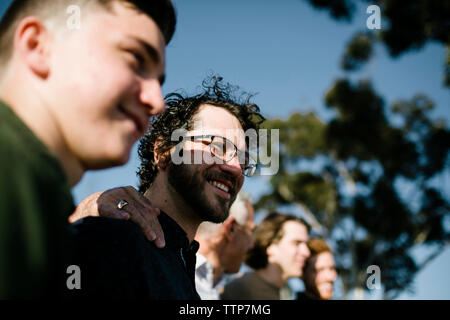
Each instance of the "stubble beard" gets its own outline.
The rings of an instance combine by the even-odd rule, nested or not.
[[[188,206],[192,208],[192,209],[201,221],[208,221],[214,223],[221,223],[228,217],[230,207],[233,201],[214,195],[214,200],[209,199],[205,191],[208,186],[207,178],[204,175],[199,169],[199,165],[189,164],[181,164],[177,165],[171,164],[168,169],[168,182],[183,199]]]

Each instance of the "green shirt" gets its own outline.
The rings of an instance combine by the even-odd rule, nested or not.
[[[69,184],[61,165],[45,146],[19,118],[14,114],[12,110],[0,101],[0,299],[21,299],[55,297],[60,296],[61,282],[65,277],[67,267],[65,263],[68,250],[67,244],[69,232],[68,216],[75,210]]]

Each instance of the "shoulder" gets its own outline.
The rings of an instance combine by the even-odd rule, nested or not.
[[[127,249],[136,248],[147,241],[143,233],[137,225],[130,221],[121,220],[102,217],[86,217],[86,218],[79,220],[73,224],[74,232],[74,243],[77,247],[87,245],[90,247],[97,247],[102,246],[115,247],[116,251],[119,248]]]
[[[44,144],[20,118],[16,116],[12,110],[0,102],[0,166],[2,170],[2,174],[7,173],[11,174],[32,172],[36,176],[46,177],[43,181],[55,179],[65,179],[65,175],[62,167],[59,161]]]
[[[47,194],[51,197],[54,196],[54,192],[62,190],[66,193],[70,193],[70,186],[65,173],[59,161],[44,145],[28,140],[23,137],[11,137],[10,132],[6,133],[0,129],[0,170],[2,177],[0,184],[0,191],[12,194],[30,193]],[[49,189],[54,190],[49,192]]]
[[[140,298],[153,297],[158,294],[154,289],[158,279],[162,276],[164,269],[160,266],[163,255],[162,251],[147,239],[139,227],[132,222],[101,217],[87,217],[73,224],[74,230],[72,263],[79,266],[82,272],[82,289],[80,293],[83,298],[91,297],[114,298]]]
[[[221,298],[224,300],[244,299],[248,299],[249,294],[249,290],[252,286],[254,276],[252,271],[244,274],[234,279],[225,285]]]
[[[5,119],[0,119],[0,153],[4,155],[7,154],[11,157],[15,157],[19,156],[23,157],[22,160],[27,160],[31,158],[29,157],[35,156],[35,152],[31,152],[30,148],[33,149],[36,144],[37,138],[32,135],[31,131],[23,124],[19,122],[19,119],[11,119],[8,117]],[[20,123],[24,127],[22,128],[16,124]]]
[[[234,279],[235,280],[230,281],[228,285],[232,285],[236,286],[245,285],[248,283],[254,282],[256,277],[254,271],[249,271]]]
[[[92,263],[97,260],[100,263],[114,262],[117,266],[124,265],[128,266],[132,264],[144,264],[148,267],[158,264],[159,258],[166,253],[166,248],[160,249],[147,239],[139,226],[130,221],[101,217],[87,217],[72,224],[74,232],[72,240],[74,255],[79,260]]]
[[[99,217],[87,217],[72,225],[74,232],[72,239],[72,251],[71,264],[79,266],[82,273],[81,284],[83,288],[81,295],[85,297],[93,296],[106,297],[116,297],[133,296],[141,291],[142,284],[144,277],[143,272],[144,240],[142,233],[132,222]]]

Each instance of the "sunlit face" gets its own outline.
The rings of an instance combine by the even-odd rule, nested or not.
[[[190,164],[171,164],[168,169],[168,182],[183,198],[197,214],[201,221],[222,222],[228,217],[229,210],[243,184],[244,178],[237,156],[229,161],[220,163],[215,162],[210,152],[210,147],[205,141],[197,140],[195,141],[188,141],[184,144],[183,151],[192,160]],[[203,104],[193,118],[194,122],[193,129],[188,132],[186,136],[211,135],[218,135],[226,138],[232,142],[241,150],[245,150],[245,138],[242,127],[238,119],[224,108]],[[200,164],[195,164],[194,157],[202,160]]]
[[[145,132],[149,124],[150,117],[163,111],[165,105],[161,92],[161,83],[163,79],[165,66],[164,38],[158,27],[150,17],[134,9],[126,7],[115,1],[110,12],[102,8],[82,11],[81,29],[56,33],[51,54],[49,84],[49,90],[53,115],[61,131],[66,146],[77,158],[85,169],[97,169],[125,163],[128,159],[132,146]]]
[[[255,227],[254,216],[254,210],[250,203],[246,202],[246,206],[248,214],[246,221],[244,225],[240,225],[235,223],[230,235],[230,240],[227,244],[226,250],[221,259],[221,263],[225,268],[225,272],[230,274],[238,272],[241,266],[245,259],[247,253],[253,246],[253,241],[252,234]]]
[[[288,221],[283,224],[283,236],[279,242],[270,244],[267,250],[269,263],[278,265],[282,271],[282,278],[286,280],[292,277],[297,277],[301,276],[303,267],[307,258],[309,257],[310,253],[307,243],[309,236],[306,226],[296,221]]]
[[[327,300],[332,298],[333,292],[334,283],[337,277],[333,255],[329,252],[323,252],[316,255],[312,256],[308,262],[308,266],[305,268],[303,278],[305,284],[306,290],[315,296],[321,299]]]

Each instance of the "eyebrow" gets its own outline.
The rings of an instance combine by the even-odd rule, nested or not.
[[[145,51],[150,58],[154,63],[158,65],[161,61],[162,60],[158,51],[158,50],[151,45],[145,41],[139,38],[134,36],[130,36],[133,40],[137,41],[140,45],[144,47]],[[161,87],[164,83],[166,78],[165,74],[162,74],[158,79],[159,83],[160,81]]]

